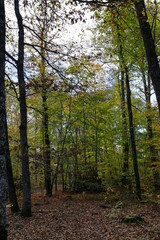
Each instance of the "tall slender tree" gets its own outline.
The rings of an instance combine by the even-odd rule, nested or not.
[[[18,59],[17,63],[18,79],[19,87],[20,113],[21,117],[20,134],[21,145],[22,165],[22,173],[23,193],[23,201],[22,212],[22,216],[29,217],[31,216],[31,190],[30,183],[29,162],[28,148],[27,137],[27,116],[26,97],[26,93],[24,75],[24,29],[22,17],[19,8],[19,0],[14,0],[15,12],[17,20],[19,32],[18,45]]]
[[[40,30],[39,28],[41,39],[40,45],[41,47],[41,51],[40,70],[40,75],[42,87],[42,112],[43,118],[42,122],[43,128],[43,148],[44,168],[45,181],[46,195],[48,196],[52,196],[52,192],[51,175],[51,151],[50,147],[49,130],[49,122],[48,109],[47,100],[48,96],[47,89],[47,81],[46,70],[45,57],[46,53],[45,51],[46,47],[47,33],[47,29],[48,31],[47,25],[49,21],[47,18],[47,2],[45,1],[41,1],[41,13]]]
[[[13,175],[11,160],[10,153],[8,137],[8,130],[7,123],[7,119],[5,120],[6,126],[6,145],[5,149],[6,155],[6,168],[7,174],[8,190],[9,198],[11,205],[11,210],[14,214],[15,213],[20,211],[17,199],[16,191],[14,182]]]
[[[43,112],[42,110],[43,119],[42,123],[43,127],[43,150],[44,166],[45,184],[46,191],[46,195],[48,196],[52,196],[52,192],[51,175],[51,152],[50,148],[49,129],[49,118],[48,114],[47,97],[47,90],[46,81],[45,66],[45,62],[43,58],[41,60],[40,72],[41,76],[42,88],[42,104]],[[42,39],[41,44],[41,53],[44,58],[44,56],[43,41]],[[43,36],[43,31],[42,34]],[[43,37],[41,38],[43,39]]]
[[[121,105],[122,117],[122,139],[123,157],[123,174],[122,183],[125,185],[129,184],[128,183],[127,174],[128,176],[129,170],[129,150],[128,133],[128,129],[127,122],[125,101],[126,101],[124,81],[125,81],[124,76],[124,71],[121,64],[121,71],[120,88]]]
[[[124,81],[125,83],[124,75],[125,77],[125,65],[123,53],[123,48],[120,34],[119,33],[119,28],[117,25],[117,34],[118,38],[119,52],[120,70],[121,74],[120,85],[120,96],[121,102],[122,120],[122,137],[123,143],[122,141],[123,153],[124,162],[123,165],[123,176],[122,181],[125,186],[128,183],[127,178],[127,176],[129,172],[129,149],[128,134],[128,130],[126,112],[126,108],[125,104],[126,100],[125,87]]]
[[[0,0],[0,239],[3,240],[7,240],[6,218],[6,164],[5,149],[6,137],[6,133],[5,129],[6,129],[5,121],[6,117],[5,100],[5,87],[4,83],[5,67],[5,13],[4,0]]]
[[[143,39],[145,49],[148,63],[148,66],[151,77],[155,92],[158,104],[159,112],[160,115],[160,69],[157,55],[155,45],[154,38],[153,38],[146,10],[146,8],[144,0],[136,0],[135,3],[135,7],[140,28],[142,37]]]
[[[136,193],[139,199],[141,199],[141,191],[140,180],[138,167],[137,154],[135,138],[134,128],[133,121],[132,107],[131,100],[131,93],[129,80],[128,69],[126,66],[125,70],[126,78],[126,82],[127,100],[128,113],[129,121],[129,126],[130,136],[132,152],[133,162],[134,172],[135,176],[136,188]]]

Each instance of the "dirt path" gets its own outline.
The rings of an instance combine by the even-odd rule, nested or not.
[[[120,202],[121,201],[106,203],[104,201],[96,199],[96,195],[78,195],[58,194],[49,199],[38,194],[33,194],[32,199],[33,205],[32,209],[33,213],[33,218],[22,218],[19,216],[12,216],[9,209],[7,209],[7,223],[9,224],[8,233],[8,240],[63,240],[113,240],[160,240],[160,209],[159,205],[151,203],[132,203],[128,201]],[[121,222],[122,217],[127,214],[138,214],[143,217],[146,223],[142,225],[133,223],[127,224]]]

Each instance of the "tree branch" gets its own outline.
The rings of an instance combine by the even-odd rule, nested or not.
[[[17,60],[11,55],[6,51],[5,50],[5,54],[13,61],[17,64]]]
[[[6,72],[5,74],[7,77],[9,81],[11,86],[12,86],[16,96],[16,97],[19,102],[19,97],[15,86],[13,81],[12,81],[10,77]]]

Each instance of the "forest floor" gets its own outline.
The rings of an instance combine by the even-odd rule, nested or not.
[[[12,215],[9,208],[7,208],[7,223],[9,224],[8,231],[8,240],[75,240],[134,240],[160,240],[160,204],[150,201],[146,201],[140,202],[133,197],[127,197],[109,198],[104,201],[104,197],[102,195],[92,194],[74,194],[58,192],[52,198],[48,198],[39,193],[32,194],[32,208],[33,216],[30,218],[23,218],[19,215]],[[142,217],[146,221],[142,224],[138,223],[122,223],[123,216],[128,215],[134,215],[136,214]]]

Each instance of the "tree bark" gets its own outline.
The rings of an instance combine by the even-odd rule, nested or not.
[[[13,177],[12,167],[10,155],[9,146],[8,138],[8,134],[7,119],[5,119],[6,131],[6,145],[5,149],[6,153],[6,166],[7,174],[8,188],[9,198],[11,205],[11,209],[12,213],[16,213],[20,211],[17,199],[16,191]]]
[[[156,52],[154,40],[152,36],[152,35],[146,11],[144,0],[137,0],[139,1],[135,1],[135,7],[140,27],[141,33],[143,40],[147,58],[148,64],[149,72],[151,76],[152,81],[154,88],[157,100],[159,112],[160,115],[160,69]]]
[[[95,106],[95,179],[98,179],[98,131],[97,116],[97,110]]]
[[[76,185],[75,183],[77,178],[78,172],[78,128],[75,128],[75,133],[74,133],[73,137],[74,149],[74,162],[75,160],[74,165],[74,169],[73,184],[73,191],[77,190],[76,189]],[[74,140],[74,136],[75,134],[75,142]]]
[[[128,114],[129,118],[129,126],[130,136],[132,152],[133,162],[134,172],[135,176],[136,188],[136,193],[139,199],[141,199],[141,190],[139,174],[137,158],[136,144],[135,140],[134,127],[133,122],[133,118],[131,102],[131,93],[128,74],[128,70],[126,67],[125,71],[126,75],[126,81],[127,99]]]
[[[43,147],[44,169],[45,184],[46,194],[48,196],[52,196],[52,192],[51,173],[51,151],[50,147],[49,130],[49,119],[48,112],[47,97],[48,99],[47,92],[47,80],[46,75],[45,56],[45,49],[46,45],[45,41],[47,38],[47,28],[48,30],[47,23],[48,23],[47,18],[47,7],[46,2],[42,1],[41,2],[41,10],[42,16],[43,16],[41,20],[42,24],[42,28],[40,28],[40,32],[41,40],[40,45],[41,43],[41,54],[40,71],[40,75],[42,87],[42,98],[43,118],[43,140],[44,138]]]
[[[20,97],[19,95],[20,103],[20,115],[21,119],[20,132],[21,145],[22,163],[22,173],[23,193],[23,201],[22,212],[22,216],[29,217],[32,215],[31,212],[31,190],[30,183],[29,162],[28,150],[27,135],[27,116],[26,97],[26,93],[24,77],[24,68],[23,63],[24,65],[24,30],[22,17],[19,10],[19,0],[14,0],[15,8],[15,12],[18,24],[19,31],[18,48],[18,56],[17,67],[18,75],[19,91]]]
[[[123,156],[124,160],[123,165],[123,174],[122,183],[125,185],[129,184],[128,183],[127,175],[129,171],[129,150],[128,133],[128,129],[126,115],[126,109],[125,104],[126,98],[125,94],[124,77],[124,72],[125,66],[123,54],[122,47],[121,43],[119,47],[119,52],[120,66],[121,72],[120,89],[121,104],[122,118],[122,140]],[[117,27],[118,35],[118,41],[121,42],[120,37],[120,35]]]
[[[125,98],[124,78],[124,72],[125,71],[121,70],[121,78],[120,82],[121,96],[121,102],[122,120],[122,139],[123,157],[123,166],[122,173],[123,171],[122,182],[125,186],[126,185],[128,184],[128,180],[129,180],[127,176],[129,171],[129,151],[128,134],[128,129],[126,115]]]
[[[5,104],[5,86],[4,82],[5,70],[5,13],[4,0],[0,0],[0,239],[3,240],[7,240],[6,218],[6,163],[5,150],[6,134],[5,127],[6,129],[5,122],[6,111]]]
[[[85,166],[87,163],[87,159],[86,144],[86,121],[85,106],[85,99],[83,99],[83,148],[84,158],[84,162]]]
[[[45,184],[46,194],[48,196],[52,196],[52,192],[51,173],[51,152],[50,148],[49,129],[48,113],[47,98],[47,91],[46,86],[45,69],[45,65],[43,57],[41,60],[40,72],[41,76],[42,88],[42,99],[43,117],[43,125],[44,143],[43,149],[44,167]],[[41,50],[42,57],[43,55],[44,57],[44,52],[43,48]],[[43,46],[43,42],[41,42],[41,45]]]
[[[52,196],[52,192],[51,175],[51,162],[50,143],[49,134],[48,119],[48,115],[47,98],[47,93],[45,88],[44,86],[42,95],[43,103],[43,119],[44,137],[44,150],[43,154],[44,158],[44,164],[45,168],[44,169],[45,179],[45,183],[46,195],[48,196]]]
[[[127,185],[129,184],[129,180],[127,174],[128,176],[129,170],[129,148],[128,133],[128,129],[126,115],[126,108],[125,104],[126,100],[125,87],[125,81],[124,77],[125,73],[125,69],[126,65],[124,60],[122,43],[121,42],[121,36],[119,32],[119,28],[117,24],[117,27],[118,40],[119,50],[119,57],[120,65],[121,77],[119,86],[120,90],[121,107],[122,117],[122,140],[123,158],[123,165],[122,174],[123,172],[122,180],[122,184]]]

